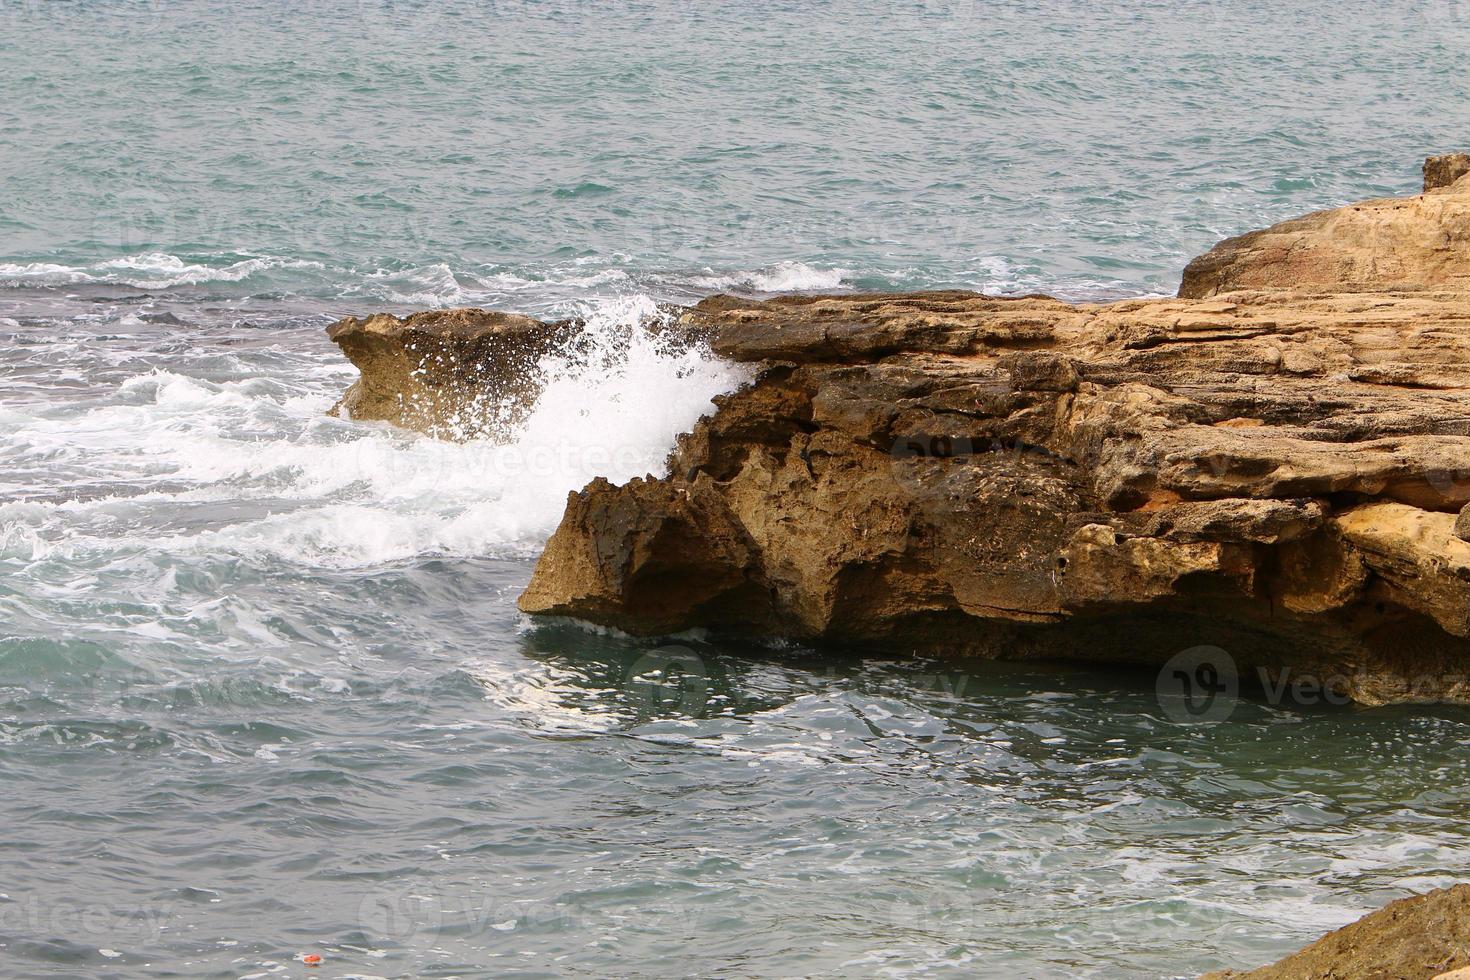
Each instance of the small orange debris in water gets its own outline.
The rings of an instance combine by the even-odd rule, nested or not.
[[[319,966],[322,962],[322,956],[318,954],[306,954],[301,957],[303,963],[308,966]]]

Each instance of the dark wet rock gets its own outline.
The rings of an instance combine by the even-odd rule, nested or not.
[[[1426,192],[1439,188],[1451,186],[1470,171],[1470,154],[1460,152],[1426,158],[1423,168],[1424,183],[1423,188]]]
[[[498,432],[512,425],[541,389],[538,361],[573,337],[579,326],[571,321],[545,323],[529,317],[472,308],[423,312],[400,318],[386,314],[344,319],[329,327],[328,334],[361,373],[331,412],[353,419],[386,421],[433,435],[450,438],[469,438]]]

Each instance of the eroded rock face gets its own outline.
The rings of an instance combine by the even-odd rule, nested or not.
[[[362,374],[331,411],[356,420],[381,420],[443,438],[473,438],[509,428],[540,391],[537,361],[572,338],[580,327],[572,321],[545,323],[526,316],[475,309],[418,312],[403,319],[386,314],[340,320],[327,333]]]
[[[1470,976],[1470,885],[1462,884],[1393,902],[1272,965],[1248,972],[1228,971],[1208,974],[1201,980],[1326,980],[1330,978],[1354,978],[1358,980],[1434,980],[1452,972],[1456,980]]]
[[[615,486],[599,480],[573,495],[520,603],[525,612],[572,616],[647,636],[706,626],[842,646],[933,655],[1103,660],[1156,665],[1194,646],[1222,648],[1241,673],[1270,686],[1312,681],[1363,702],[1470,700],[1470,208],[1470,177],[1453,157],[1426,163],[1426,194],[1325,212],[1223,243],[1190,265],[1182,298],[1074,305],[1039,296],[1003,300],[967,292],[707,299],[662,329],[754,367],[755,378],[679,441],[666,477]],[[474,436],[509,422],[540,386],[534,362],[576,338],[580,325],[468,310],[341,321],[330,332],[364,374],[340,405],[355,418],[381,418],[439,435]]]
[[[1415,197],[1373,200],[1315,213],[1223,241],[1187,265],[1179,291],[1181,297],[1203,298],[1234,290],[1277,288],[1299,290],[1366,291],[1423,288],[1470,288],[1470,155],[1461,153],[1429,158],[1424,165],[1424,193]]]
[[[945,293],[744,299],[712,297],[683,316],[727,358],[761,364],[760,374],[679,442],[667,478],[614,487],[600,482],[573,496],[520,604],[525,611],[574,616],[645,635],[707,626],[922,653],[1157,662],[1198,644],[1224,648],[1241,670],[1269,679],[1315,676],[1363,702],[1470,698],[1470,546],[1455,535],[1456,515],[1470,500],[1470,395],[1460,369],[1470,358],[1470,299],[1448,291],[1325,296],[1242,291],[1216,300],[1143,300],[1103,305]]]

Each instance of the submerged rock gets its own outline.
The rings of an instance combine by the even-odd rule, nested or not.
[[[1248,972],[1224,971],[1207,975],[1201,980],[1331,980],[1336,977],[1358,980],[1437,980],[1447,975],[1462,980],[1470,974],[1470,885],[1462,884],[1393,902],[1272,965]]]
[[[1312,214],[1226,240],[1187,264],[1179,291],[1180,297],[1204,298],[1233,290],[1278,288],[1304,290],[1355,291],[1432,288],[1470,289],[1470,155],[1461,153],[1429,158],[1424,165],[1424,193],[1414,197],[1372,200]]]

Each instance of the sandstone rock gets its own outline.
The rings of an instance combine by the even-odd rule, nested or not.
[[[1470,301],[1462,294],[1430,292],[1335,296],[1236,292],[1229,301],[1139,300],[1099,306],[949,292],[740,300],[717,296],[683,314],[725,357],[764,364],[753,384],[723,399],[717,412],[680,441],[665,479],[577,493],[520,603],[526,612],[567,614],[645,634],[708,626],[931,654],[1079,658],[1160,663],[1179,650],[1204,643],[1227,649],[1242,669],[1330,678],[1362,702],[1470,698],[1470,547],[1453,536],[1454,515],[1470,501],[1470,389],[1459,386],[1455,366],[1470,357]]]
[[[1465,277],[1470,177],[1418,197],[1327,212],[1219,246],[1186,277],[1212,296],[1072,305],[1042,295],[1004,299],[963,292],[704,299],[664,329],[754,367],[754,379],[680,440],[664,477],[615,486],[599,480],[572,496],[519,604],[528,613],[572,616],[648,636],[704,626],[854,648],[945,656],[1084,659],[1158,665],[1190,646],[1223,647],[1246,678],[1322,681],[1362,702],[1470,700],[1470,550],[1460,514],[1470,507],[1470,282]],[[511,418],[539,384],[527,367],[550,348],[575,342],[580,327],[472,310],[343,321],[331,333],[364,372],[343,409],[445,435],[470,435],[488,396]]]
[[[1450,186],[1457,182],[1461,177],[1470,172],[1470,154],[1460,152],[1426,158],[1423,168],[1424,180],[1423,188],[1426,192],[1437,188]]]
[[[571,614],[612,626],[645,632],[671,632],[690,622],[747,628],[761,626],[768,609],[754,544],[708,476],[678,485],[636,479],[620,488],[600,478],[570,498],[567,520],[594,533],[578,536],[563,536],[548,544],[537,566],[545,569],[541,582],[557,582],[557,592],[537,595],[534,585],[522,599],[544,612]],[[612,583],[637,582],[633,589],[614,590]]]
[[[403,319],[383,314],[362,318],[346,318],[332,325],[327,333],[362,374],[331,411],[356,420],[382,420],[440,437],[463,438],[492,434],[510,427],[541,389],[536,364],[542,356],[568,341],[579,327],[573,322],[546,323],[524,316],[474,309],[419,312]]]
[[[1274,964],[1248,972],[1228,971],[1208,974],[1201,980],[1334,980],[1341,977],[1357,980],[1437,980],[1451,971],[1451,977],[1470,976],[1470,885],[1463,884],[1394,902],[1334,932]]]
[[[1269,228],[1225,240],[1187,265],[1178,296],[1203,298],[1238,290],[1276,288],[1343,292],[1420,288],[1470,288],[1470,179],[1459,179],[1470,171],[1470,154],[1452,154],[1425,161],[1425,193],[1415,197],[1367,201],[1282,222]]]
[[[1470,504],[1468,504],[1459,513],[1454,525],[1454,533],[1461,541],[1470,541]]]
[[[1333,519],[1344,540],[1351,544],[1377,578],[1375,589],[1396,604],[1419,611],[1437,621],[1447,632],[1460,636],[1470,635],[1470,544],[1454,536],[1455,515],[1429,512],[1398,503],[1380,502],[1354,508]]]

